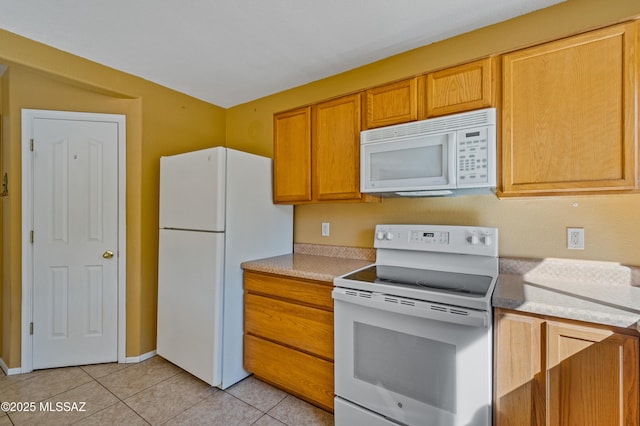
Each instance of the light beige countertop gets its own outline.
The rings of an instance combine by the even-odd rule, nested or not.
[[[513,309],[518,311],[626,328],[640,329],[640,269],[607,262],[586,261],[562,259],[528,260],[500,259],[500,275],[492,300],[493,307]]]
[[[375,251],[371,249],[331,246],[295,244],[294,253],[252,261],[244,262],[240,265],[244,270],[282,275],[297,278],[310,279],[320,281],[333,282],[333,278],[374,263],[375,257]]]
[[[640,268],[625,266],[610,262],[587,261],[563,259],[521,259],[501,258],[499,278],[492,299],[493,306],[531,313],[625,328],[640,329]],[[375,262],[375,249],[303,244],[296,244],[292,254],[244,262],[241,266],[245,270],[327,282],[331,282],[336,277],[367,266]]]

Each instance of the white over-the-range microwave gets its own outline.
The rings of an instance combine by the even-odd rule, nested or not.
[[[397,125],[362,131],[360,151],[361,167],[361,192],[385,196],[410,196],[419,197],[482,193],[492,193],[496,186],[496,108],[488,108],[479,110]]]

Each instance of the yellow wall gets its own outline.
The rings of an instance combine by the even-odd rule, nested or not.
[[[341,204],[296,206],[294,237],[296,242],[337,245],[372,247],[374,224],[388,222],[405,223],[460,224],[498,226],[500,233],[500,255],[537,258],[554,257],[608,260],[640,266],[640,229],[637,218],[640,207],[640,195],[560,197],[499,200],[493,196],[409,200],[403,199],[388,199],[379,204]],[[272,155],[272,113],[277,112],[432,70],[470,61],[477,58],[555,39],[597,27],[614,23],[640,15],[640,3],[636,0],[570,0],[555,6],[402,54],[332,77],[250,102],[230,109],[227,115],[227,145],[258,151],[265,155]],[[585,251],[566,250],[566,227],[585,227]],[[331,222],[331,237],[321,237],[321,222]]]
[[[9,172],[10,195],[1,200],[1,225],[0,358],[11,368],[20,367],[21,264],[20,109],[27,108],[119,113],[127,116],[127,356],[141,355],[155,348],[157,273],[158,180],[160,156],[218,145],[223,145],[268,156],[272,155],[272,113],[485,56],[556,38],[640,15],[640,3],[636,0],[569,0],[560,5],[437,43],[332,77],[226,110],[148,82],[0,30],[0,63],[9,67],[1,81],[2,146],[0,150],[0,175]],[[500,227],[501,255],[528,257],[576,257],[617,261],[638,266],[640,230],[635,217],[640,209],[640,195],[626,195],[499,200],[491,196],[412,200],[394,199],[378,204],[313,205],[296,207],[295,240],[301,242],[371,247],[373,225],[383,222],[461,223]],[[585,226],[587,249],[572,253],[564,249],[566,226]],[[320,237],[320,224],[324,221],[331,222],[332,237]]]
[[[155,350],[156,324],[159,156],[225,144],[225,110],[160,86],[45,46],[0,30],[0,63],[9,66],[2,79],[3,146],[0,153],[2,160],[0,176],[7,171],[9,175],[9,196],[2,199],[2,303],[0,329],[2,343],[0,356],[9,368],[20,367],[21,305],[21,108],[45,109],[125,114],[127,118],[126,186],[127,206],[127,356],[136,356]]]

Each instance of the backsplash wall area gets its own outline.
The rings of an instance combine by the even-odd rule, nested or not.
[[[399,198],[388,198],[379,203],[351,204],[301,205],[295,207],[294,238],[295,243],[302,243],[364,247],[373,247],[374,228],[377,223],[414,223],[488,226],[499,228],[500,257],[585,259],[618,262],[625,265],[640,266],[640,224],[638,219],[640,210],[640,194],[624,195],[611,195],[544,197],[523,199],[500,199],[491,195],[411,199]],[[567,250],[567,227],[585,228],[585,250]],[[330,236],[324,238],[321,234],[322,222],[330,222]]]
[[[631,265],[640,265],[640,194],[596,195],[500,199],[491,195],[428,199],[386,199],[380,203],[299,205],[295,207],[294,241],[298,243],[372,247],[374,225],[385,222],[477,225],[498,227],[500,231],[500,256],[530,258],[566,258],[611,261]],[[334,76],[259,99],[227,110],[227,139],[229,147],[271,156],[273,152],[273,114],[279,112],[426,72],[467,62],[483,57],[557,39],[640,16],[640,3],[636,0],[569,0],[545,9],[435,43]],[[585,228],[585,250],[571,250],[566,248],[567,227]],[[321,237],[321,222],[330,222],[330,237]]]

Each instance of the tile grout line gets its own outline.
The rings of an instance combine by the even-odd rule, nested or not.
[[[196,402],[188,407],[178,412],[162,422],[161,425],[165,424],[170,421],[189,410],[196,406],[198,404],[204,401],[207,397],[208,396],[204,396]],[[152,424],[148,421],[137,412],[134,408],[129,406],[126,402],[123,401],[127,406],[148,423]]]
[[[71,424],[75,424],[94,418],[109,409],[113,410],[113,415],[120,412],[116,406],[126,411],[130,410],[136,415],[130,419],[139,419],[148,426],[156,423],[148,420],[131,405],[126,401],[135,402],[129,398],[134,398],[144,392],[153,392],[153,388],[180,377],[181,375],[193,377],[191,374],[179,368],[174,372],[160,369],[159,373],[170,373],[167,377],[150,384],[143,380],[144,387],[129,395],[120,397],[115,393],[119,390],[136,389],[137,379],[147,376],[157,368],[156,363],[150,363],[148,368],[144,368],[145,361],[138,364],[117,369],[113,368],[101,369],[88,366],[75,366],[68,369],[78,368],[81,374],[72,371],[72,377],[76,374],[80,375],[80,380],[87,380],[80,384],[70,381],[70,388],[52,395],[38,398],[42,401],[47,401],[86,385],[96,386],[100,389],[99,393],[106,390],[105,398],[108,394],[115,398],[114,402],[105,406],[88,416],[75,420]],[[292,425],[286,416],[281,419],[273,415],[279,407],[285,407],[289,397],[297,399],[293,395],[285,393],[281,398],[278,394],[276,399],[272,397],[268,400],[257,400],[252,392],[245,393],[244,388],[238,390],[237,395],[229,391],[234,387],[225,390],[215,387],[209,386],[202,396],[189,403],[187,399],[188,407],[181,404],[175,407],[176,411],[173,411],[173,407],[166,413],[167,418],[158,420],[163,424],[173,421],[195,407],[202,404],[208,398],[220,392],[232,397],[246,407],[254,410],[258,417],[251,425],[260,424],[261,420],[269,424],[269,420],[285,426]],[[45,371],[23,381],[17,381],[9,384],[9,389],[18,389],[23,384],[27,384],[38,376],[44,376],[44,383],[48,382]],[[125,370],[138,366],[139,370],[130,375]],[[10,424],[15,425],[18,419],[14,420],[10,417],[9,413],[5,413]],[[112,383],[113,391],[108,387],[108,383]],[[122,380],[122,386],[117,384]],[[117,377],[118,373],[124,377]],[[172,365],[169,361],[163,360]],[[252,389],[251,385],[247,390]]]
[[[90,380],[83,383],[78,384],[65,390],[32,402],[41,403],[54,398],[65,393],[78,388],[87,384],[91,383],[91,381],[95,380],[92,376],[85,371],[79,366],[73,366],[71,367],[55,367],[47,370],[54,371],[52,370],[72,369],[76,368],[79,369],[88,376]],[[26,378],[24,381],[32,380],[38,377],[44,376],[47,374],[46,372],[35,375],[37,376]],[[17,382],[12,384],[8,387],[13,387],[20,386],[22,382]],[[10,421],[12,421],[12,424],[15,424],[11,419],[10,413],[7,412],[6,414]],[[30,374],[29,372],[25,374]]]
[[[83,419],[80,419],[73,423],[77,423],[87,419],[96,415],[101,412],[118,404],[122,403],[131,410],[146,423],[150,425],[150,423],[143,417],[129,406],[113,392],[109,389],[96,378],[91,376],[94,381],[108,392],[115,397],[117,401],[110,405]],[[106,377],[116,372],[102,376]]]
[[[290,426],[289,425],[268,414],[269,413],[263,413],[263,415],[259,417],[256,421],[251,424],[251,426],[254,425],[256,425],[259,421],[265,417],[267,417],[282,424],[286,426]]]
[[[109,392],[116,397],[118,401],[122,403],[146,423],[150,425],[152,423],[145,418],[136,410],[128,404],[125,400],[133,397],[161,383],[163,383],[183,373],[184,372],[179,370],[174,374],[164,379],[154,383],[130,395],[125,398],[121,398],[108,388],[96,378],[95,380],[104,388]],[[103,379],[111,375],[119,372],[125,369],[121,369],[101,377]],[[134,365],[141,366],[146,360],[140,363]],[[133,365],[130,367],[134,367]]]

